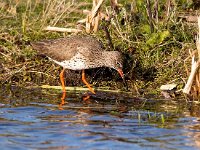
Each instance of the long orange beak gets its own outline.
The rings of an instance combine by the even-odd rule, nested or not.
[[[123,69],[117,69],[118,72],[123,80],[124,80],[124,74],[122,70]]]
[[[123,80],[124,85],[126,88],[126,90],[128,90],[128,86],[124,76],[124,74],[122,70],[123,69],[117,69],[118,72]]]

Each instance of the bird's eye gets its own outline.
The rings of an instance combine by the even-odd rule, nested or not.
[[[122,66],[120,62],[116,62],[118,67],[121,68],[122,68]]]

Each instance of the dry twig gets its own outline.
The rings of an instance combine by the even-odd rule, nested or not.
[[[200,82],[200,76],[198,72],[198,71],[200,64],[200,15],[198,18],[198,24],[199,32],[196,38],[196,44],[197,48],[198,56],[197,60],[195,62],[195,53],[192,54],[192,61],[191,72],[186,85],[185,86],[183,90],[183,93],[189,94],[194,81],[192,80],[196,79],[196,83],[195,81],[196,84],[192,87],[194,87],[194,91],[198,92],[199,94],[200,90],[200,88],[199,84],[200,86],[199,80]]]
[[[64,32],[68,32],[73,33],[76,32],[74,33],[81,32],[83,31],[79,29],[69,28],[64,28],[56,27],[46,26],[48,27],[44,28],[44,30],[53,31]]]
[[[99,24],[100,14],[100,8],[104,0],[93,0],[93,7],[91,12],[87,15],[86,22],[86,32],[89,33],[92,31],[97,32]]]

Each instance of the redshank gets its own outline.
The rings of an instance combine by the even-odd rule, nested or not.
[[[63,69],[60,74],[60,78],[62,86],[62,91],[66,93],[65,86],[64,77],[64,73],[65,69],[78,70],[82,70],[82,80],[92,93],[95,94],[95,92],[88,83],[85,78],[85,69],[95,68],[100,67],[107,67],[112,68],[118,71],[118,72],[124,81],[124,75],[122,69],[122,57],[120,52],[116,51],[105,51],[103,48],[102,43],[97,40],[96,38],[89,36],[81,36],[75,35],[77,36],[72,36],[65,38],[56,39],[50,40],[45,40],[38,42],[32,42],[31,44],[35,50],[36,50],[40,53],[46,55],[51,60],[63,67]]]

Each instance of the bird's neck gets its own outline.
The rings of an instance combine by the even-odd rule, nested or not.
[[[101,56],[102,62],[102,66],[113,68],[111,66],[112,53],[108,51],[104,51],[102,54],[102,58]]]

